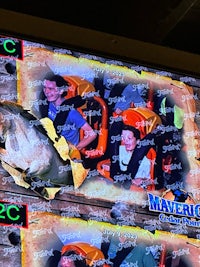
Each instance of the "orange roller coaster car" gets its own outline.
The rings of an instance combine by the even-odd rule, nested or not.
[[[103,99],[99,97],[97,93],[95,93],[95,88],[93,84],[83,78],[76,76],[65,76],[64,78],[71,84],[68,91],[67,98],[73,97],[77,95],[85,96],[89,96],[90,102],[94,102],[94,105],[88,106],[88,101],[86,101],[86,104],[78,109],[79,111],[88,122],[94,130],[98,133],[97,138],[98,138],[97,143],[95,148],[89,148],[81,150],[81,154],[88,158],[98,158],[102,156],[105,152],[107,147],[108,129],[108,113],[107,106]],[[83,132],[81,129],[80,134],[80,138],[83,139]],[[95,107],[98,107],[99,110],[96,110]],[[96,118],[94,117],[97,113]]]
[[[124,124],[133,126],[139,130],[141,135],[141,138],[143,138],[149,133],[153,131],[157,125],[161,124],[161,120],[159,116],[153,111],[145,107],[139,107],[137,108],[130,108],[126,110],[121,114],[123,121]],[[110,164],[110,159],[106,159],[101,161],[97,164],[97,169],[101,175],[110,180],[113,181],[113,180],[110,176],[109,168]],[[156,156],[156,152],[152,147],[148,152],[146,156],[151,160],[151,169],[150,171],[151,179],[153,182],[154,176],[154,163]],[[150,185],[149,187],[148,185],[148,190],[152,190],[154,189],[154,185]]]
[[[99,264],[95,265],[96,262],[102,262],[102,267],[110,267],[110,265],[106,264],[104,255],[102,251],[96,247],[85,242],[73,242],[64,246],[63,247],[61,252],[62,256],[65,252],[69,251],[73,251],[79,255],[83,256],[86,260],[87,265],[89,266],[100,266],[98,265]]]

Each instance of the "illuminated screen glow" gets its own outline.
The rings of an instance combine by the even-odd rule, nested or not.
[[[146,266],[145,260],[150,266],[172,266],[176,259],[179,264],[195,267],[199,264],[199,195],[200,182],[199,175],[200,146],[199,131],[199,92],[200,82],[198,78],[164,69],[158,69],[110,58],[85,53],[65,48],[56,47],[42,43],[2,36],[0,47],[0,148],[1,171],[0,192],[1,203],[7,202],[20,205],[27,205],[28,213],[28,228],[20,228],[15,225],[8,226],[5,220],[1,223],[0,232],[2,239],[1,264],[13,263],[10,252],[14,255],[16,267],[50,267],[53,261],[59,261],[62,253],[72,250],[85,257],[86,266],[116,267],[121,266]],[[49,79],[53,75],[64,77],[65,85],[56,84]],[[11,214],[11,220],[17,218]]]

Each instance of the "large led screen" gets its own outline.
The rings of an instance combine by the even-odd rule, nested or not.
[[[200,190],[200,134],[199,127],[200,123],[199,94],[200,81],[197,77],[162,68],[120,60],[116,57],[109,58],[95,54],[28,40],[20,40],[11,36],[1,36],[0,47],[0,218],[0,233],[1,237],[0,262],[3,266],[28,267],[63,267],[72,266],[129,267],[170,267],[199,267],[200,231]]]

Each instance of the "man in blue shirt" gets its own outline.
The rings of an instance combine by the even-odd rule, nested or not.
[[[78,107],[84,104],[84,100],[79,96],[68,99],[65,97],[67,93],[69,86],[68,82],[60,75],[51,74],[46,76],[43,83],[43,92],[47,100],[45,104],[40,106],[41,117],[49,117],[53,122],[56,131],[59,136],[64,136],[67,142],[75,145],[78,150],[80,150],[84,148],[92,142],[96,138],[96,134],[92,128],[88,123],[76,109]],[[82,129],[84,133],[84,137],[80,140],[79,133],[80,129]]]

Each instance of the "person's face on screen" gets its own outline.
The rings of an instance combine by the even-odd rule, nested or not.
[[[73,259],[69,258],[71,257],[66,256],[62,256],[58,264],[58,267],[76,267],[74,262]]]
[[[54,81],[45,80],[44,82],[43,89],[44,93],[47,98],[47,99],[49,102],[53,102],[55,105],[59,105],[62,101],[62,97],[61,96],[63,92],[63,90],[61,90],[61,89],[57,87],[56,82]]]
[[[138,142],[132,131],[128,130],[122,130],[122,140],[125,147],[127,151],[133,151],[135,148]]]

